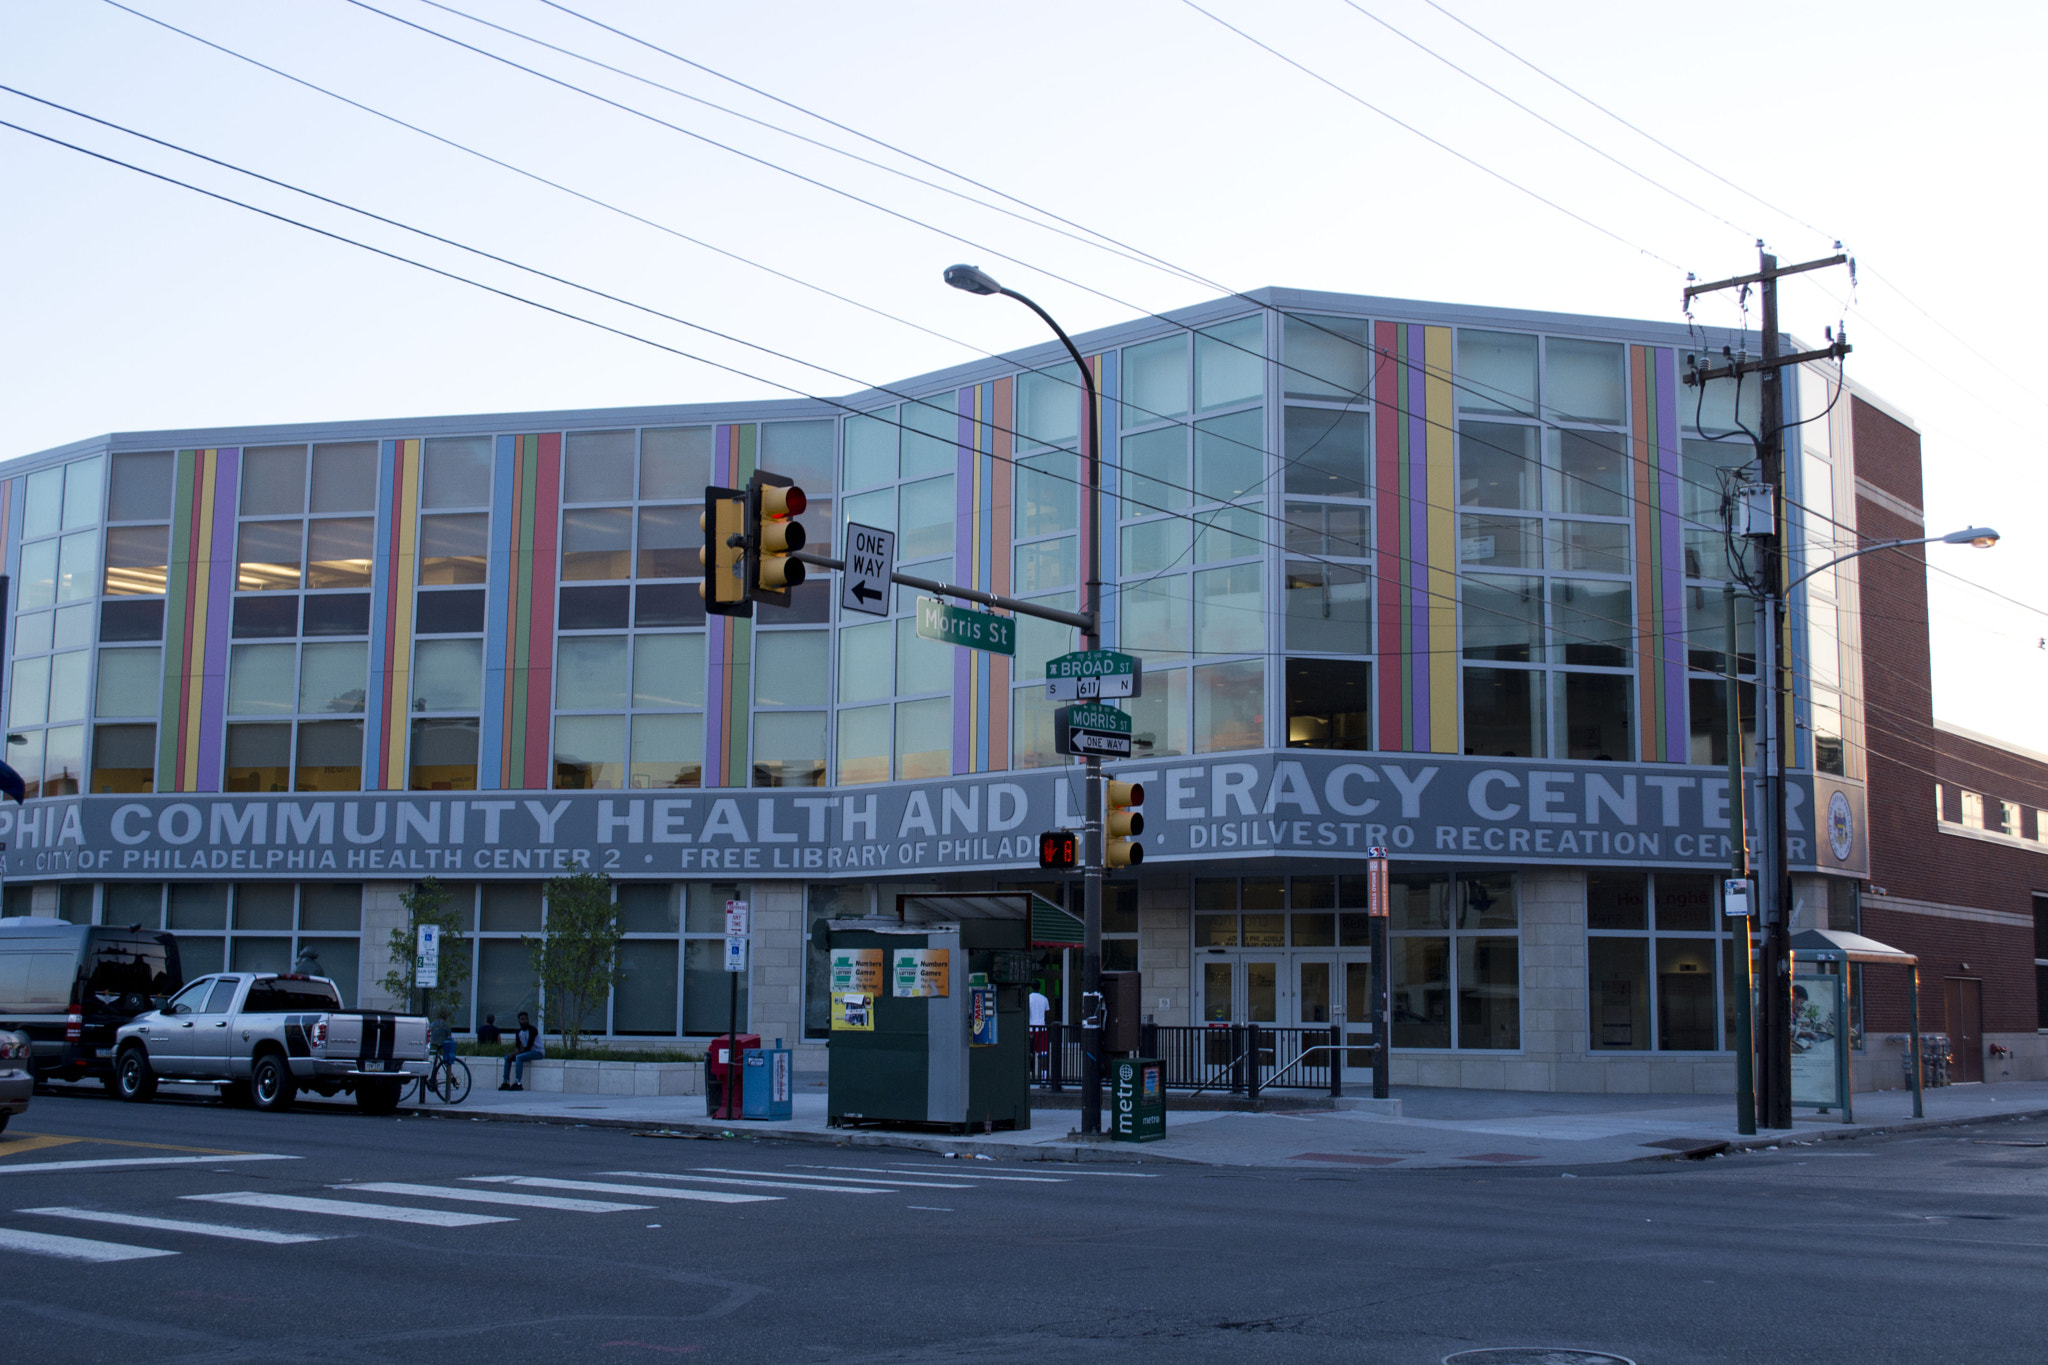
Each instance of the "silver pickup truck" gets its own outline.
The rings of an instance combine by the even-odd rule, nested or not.
[[[114,1071],[117,1091],[124,1100],[143,1103],[154,1097],[160,1079],[220,1083],[225,1101],[271,1111],[289,1108],[302,1088],[327,1096],[350,1091],[364,1112],[384,1115],[396,1109],[406,1083],[428,1071],[428,1021],[423,1017],[362,1010],[345,1011],[333,981],[322,977],[265,973],[228,973],[206,976],[186,986],[160,1009],[137,1016],[116,1032]]]

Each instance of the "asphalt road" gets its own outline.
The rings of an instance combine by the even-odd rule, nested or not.
[[[1310,1171],[947,1161],[936,1155],[786,1142],[666,1140],[607,1130],[435,1118],[369,1119],[343,1107],[270,1115],[181,1100],[134,1107],[82,1090],[41,1096],[0,1140],[0,1357],[20,1362],[445,1362],[714,1360],[795,1362],[1308,1361],[1432,1362],[1473,1347],[1546,1346],[1608,1351],[1638,1362],[2040,1361],[2048,1325],[2048,1123],[2029,1121],[1740,1156],[1572,1170]]]

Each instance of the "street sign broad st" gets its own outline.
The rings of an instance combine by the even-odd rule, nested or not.
[[[1099,698],[1134,698],[1142,695],[1142,664],[1135,656],[1109,650],[1089,650],[1066,654],[1049,661],[1046,666],[1047,698],[1056,701],[1090,701]]]
[[[1055,709],[1055,740],[1057,753],[1081,757],[1128,758],[1132,753],[1132,720],[1125,712],[1110,707],[1086,704],[1078,704]]]
[[[881,616],[888,616],[890,587],[894,566],[896,536],[894,532],[849,522],[846,529],[845,569],[842,575],[842,610]]]
[[[919,637],[1008,656],[1015,655],[1016,622],[1014,617],[954,607],[936,598],[920,596],[917,600],[916,632]]]

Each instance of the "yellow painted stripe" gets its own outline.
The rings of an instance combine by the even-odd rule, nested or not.
[[[1425,328],[1428,501],[1429,626],[1430,728],[1427,744],[1432,752],[1456,752],[1459,730],[1456,607],[1457,602],[1455,496],[1453,439],[1452,334],[1448,327]]]
[[[420,441],[416,439],[400,442],[402,470],[397,502],[399,540],[396,566],[400,590],[395,594],[389,664],[392,673],[391,706],[383,720],[387,728],[387,765],[386,790],[404,790],[408,784],[405,761],[411,707],[409,674],[412,637],[414,595],[412,588],[416,555]]]

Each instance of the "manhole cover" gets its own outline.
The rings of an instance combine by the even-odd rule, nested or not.
[[[1635,1365],[1629,1359],[1611,1353],[1575,1348],[1545,1347],[1509,1347],[1505,1348],[1485,1348],[1458,1352],[1443,1358],[1444,1365],[1533,1365]]]

